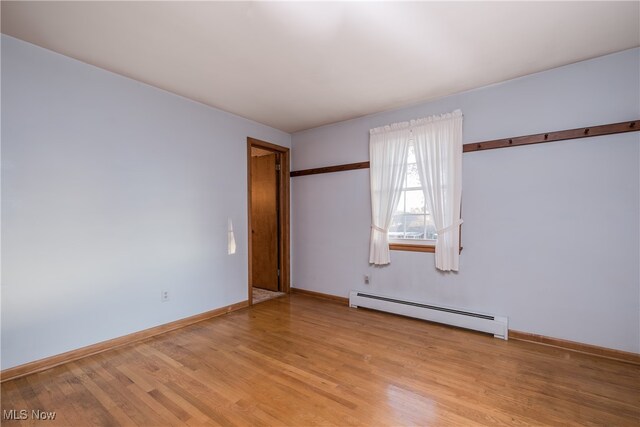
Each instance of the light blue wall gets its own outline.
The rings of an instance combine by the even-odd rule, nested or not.
[[[251,136],[290,147],[290,135],[2,35],[2,369],[109,339],[246,299],[247,270],[246,235],[246,136]],[[393,265],[381,269],[368,267],[369,203],[367,170],[296,178],[292,181],[294,286],[344,296],[352,288],[508,315],[514,329],[631,351],[640,351],[639,191],[640,135],[636,133],[468,154],[464,154],[464,218],[461,272],[447,275],[434,271],[432,255],[393,251]],[[460,108],[465,112],[465,142],[635,119],[640,116],[639,50],[635,49],[419,105],[298,133],[293,136],[293,168],[300,169],[366,160],[368,156],[368,128]],[[227,256],[227,220],[233,218],[239,252]],[[159,302],[162,289],[171,291],[170,302]],[[373,276],[368,288],[361,282],[364,274]]]
[[[432,254],[392,251],[392,265],[375,269],[368,265],[370,206],[367,170],[354,171],[294,178],[292,187],[293,283],[295,287],[343,296],[353,289],[499,314],[509,316],[511,329],[640,353],[639,132],[466,154],[463,158],[463,247],[459,274],[446,274],[436,271]],[[637,119],[640,115],[640,50],[634,49],[417,105],[296,133],[292,136],[293,170],[368,160],[368,132],[370,128],[461,108],[464,114],[464,142],[472,142]],[[371,285],[363,285],[364,274],[372,276]]]
[[[2,363],[3,369],[158,325],[247,299],[247,275],[246,136],[250,136],[290,147],[290,135],[183,98],[3,35],[2,46]],[[238,250],[235,255],[227,255],[227,217],[234,221]],[[170,301],[161,303],[160,290],[170,291]]]

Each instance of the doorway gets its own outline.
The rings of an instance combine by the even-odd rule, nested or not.
[[[256,302],[289,292],[290,285],[289,280],[289,151],[290,149],[252,138],[247,138],[248,202],[248,248],[249,262],[248,299],[250,305],[254,303],[254,293],[256,297]]]

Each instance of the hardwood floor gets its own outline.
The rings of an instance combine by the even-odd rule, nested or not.
[[[276,299],[137,343],[2,384],[2,411],[27,410],[30,418],[32,410],[56,411],[54,421],[2,421],[3,425],[87,426],[91,425],[188,426],[235,425],[239,426],[390,425],[640,425],[640,366],[523,342],[498,340],[485,335],[363,309],[352,309],[331,301],[298,294]]]

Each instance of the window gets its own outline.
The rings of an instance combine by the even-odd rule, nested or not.
[[[413,142],[410,142],[407,159],[407,171],[404,179],[401,197],[394,213],[389,231],[390,249],[405,249],[406,245],[417,246],[434,246],[437,237],[436,228],[431,215],[428,211],[417,167]]]
[[[463,116],[459,109],[454,112],[370,129],[370,174],[372,215],[369,263],[375,265],[386,265],[390,263],[390,250],[404,250],[422,252],[434,252],[436,268],[442,271],[458,271],[459,266],[461,217],[462,123]],[[420,176],[426,176],[425,182],[420,183]],[[432,212],[427,211],[427,205],[433,208]],[[399,174],[408,169],[404,175]]]

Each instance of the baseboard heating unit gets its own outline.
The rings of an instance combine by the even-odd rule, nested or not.
[[[355,308],[362,307],[406,316],[493,334],[495,338],[508,339],[508,317],[475,312],[439,305],[404,300],[357,291],[350,291],[349,306]]]

